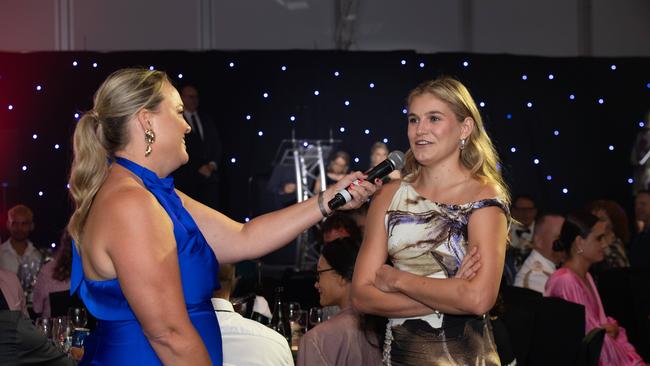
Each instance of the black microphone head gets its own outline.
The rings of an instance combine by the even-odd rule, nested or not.
[[[402,151],[396,150],[394,151],[393,151],[388,155],[387,159],[390,160],[393,165],[395,170],[400,170],[404,167],[405,163],[405,155]]]

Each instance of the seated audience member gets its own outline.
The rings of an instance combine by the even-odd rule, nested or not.
[[[68,366],[75,365],[75,361],[62,352],[35,327],[29,318],[25,317],[20,311],[2,310],[0,313],[0,365],[26,365]],[[80,351],[76,347],[74,351]]]
[[[511,211],[513,220],[510,226],[509,237],[509,244],[506,250],[504,262],[504,268],[502,276],[502,282],[506,285],[514,285],[516,275],[520,270],[521,267],[531,250],[532,240],[536,215],[537,211],[534,200],[529,195],[518,195],[512,202]]]
[[[361,242],[362,238],[362,233],[355,221],[348,213],[340,213],[336,212],[325,220],[321,225],[322,241],[325,245],[340,238],[350,238],[355,242]],[[338,305],[330,305],[328,306],[323,306],[323,318],[328,319],[339,313],[341,309]]]
[[[351,282],[359,246],[358,242],[350,238],[339,238],[325,245],[317,265],[317,278],[315,286],[320,295],[320,305],[325,306],[337,305],[342,309],[337,315],[311,329],[301,338],[298,353],[297,366],[326,365],[349,365],[353,366],[362,365],[381,365],[381,345],[377,335],[372,332],[364,332],[361,328],[361,316],[352,308],[350,297]]]
[[[17,205],[8,210],[7,228],[10,235],[9,239],[0,245],[0,268],[17,274],[21,264],[36,261],[40,262],[43,259],[41,254],[29,239],[30,233],[34,230],[33,213],[30,208],[24,205]]]
[[[599,263],[594,264],[591,271],[603,271],[611,269],[626,268],[630,266],[625,247],[629,242],[630,237],[627,216],[624,209],[616,202],[611,200],[596,200],[587,205],[587,211],[591,213],[600,220],[606,223],[606,237],[605,239],[608,244],[605,254],[605,259]]]
[[[23,291],[15,274],[0,269],[0,365],[44,365],[53,366],[74,365],[73,361],[55,347],[41,332],[36,329],[27,315]]]
[[[356,209],[348,211],[348,215],[351,216],[356,223],[359,230],[362,235],[364,231],[366,219],[369,207],[369,202],[363,203],[363,205]]]
[[[361,242],[362,237],[362,233],[355,221],[349,214],[336,212],[326,219],[321,225],[321,229],[323,244],[326,244],[339,238],[350,237],[355,241]]]
[[[325,178],[326,186],[325,188],[322,187],[321,182],[321,177],[320,175],[316,178],[313,191],[315,192],[319,192],[323,190],[329,186],[337,182],[348,173],[350,164],[350,156],[347,152],[343,151],[337,151],[332,157],[326,169],[326,174]]]
[[[564,249],[567,255],[567,259],[562,268],[556,271],[547,282],[545,292],[546,296],[558,297],[585,306],[585,335],[595,328],[603,328],[607,331],[600,355],[600,365],[644,365],[643,361],[634,348],[628,341],[625,330],[619,326],[616,320],[605,315],[601,300],[593,280],[588,270],[593,264],[603,260],[607,244],[605,240],[607,224],[588,212],[577,212],[567,216],[562,228],[558,245]]]
[[[551,214],[544,214],[536,219],[531,252],[522,265],[515,278],[514,286],[527,288],[536,291],[540,293],[544,293],[544,288],[547,281],[551,274],[555,272],[557,266],[561,263],[564,258],[564,253],[561,251],[553,251],[553,244],[559,237],[564,219],[562,216]]]
[[[20,283],[17,277],[14,273],[0,269],[0,289],[7,307],[2,310],[12,310],[21,311],[24,315],[28,315],[24,293]]]
[[[372,145],[371,149],[370,158],[370,165],[369,170],[371,169],[388,158],[389,152],[388,148],[386,144],[382,142],[377,142]],[[398,170],[393,170],[387,177],[383,179],[384,184],[394,179],[401,179],[401,172]]]
[[[526,250],[531,245],[537,211],[536,204],[533,198],[527,195],[519,195],[513,200],[512,209],[512,216],[517,222],[512,224],[510,228],[510,245],[515,248]]]
[[[70,277],[72,262],[71,237],[65,230],[60,241],[60,245],[54,259],[46,263],[41,269],[38,275],[33,291],[33,309],[35,313],[42,314],[41,316],[47,318],[51,316],[50,299],[49,294],[52,292],[57,292],[69,290],[70,286]]]
[[[262,366],[293,365],[293,358],[287,341],[283,336],[271,329],[255,321],[243,317],[235,311],[230,301],[230,296],[235,284],[235,267],[229,263],[220,266],[219,275],[219,280],[221,284],[221,288],[213,293],[212,303],[217,316],[221,332],[223,352],[223,366],[233,365],[231,366],[257,365]]]
[[[630,264],[633,269],[646,270],[650,270],[650,191],[646,190],[638,191],[638,193],[635,198],[635,216],[637,232],[630,244],[628,251],[628,257],[630,260]]]

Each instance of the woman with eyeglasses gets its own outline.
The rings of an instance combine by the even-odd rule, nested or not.
[[[370,331],[364,331],[361,327],[361,315],[352,309],[350,301],[350,291],[355,262],[359,248],[358,240],[348,237],[334,240],[323,247],[322,253],[318,261],[315,286],[319,293],[321,306],[338,306],[341,310],[338,314],[307,332],[301,339],[299,347],[297,366],[314,365],[381,365],[380,339]]]

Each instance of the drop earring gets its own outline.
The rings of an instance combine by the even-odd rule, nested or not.
[[[459,145],[460,150],[463,150],[465,148],[466,144],[466,139],[460,139],[460,147]]]
[[[145,153],[145,157],[147,157],[151,154],[152,150],[151,144],[152,145],[155,141],[155,135],[154,131],[150,128],[149,128],[145,130],[145,137],[144,135],[146,146]]]

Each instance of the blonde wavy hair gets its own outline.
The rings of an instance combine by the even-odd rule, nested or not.
[[[460,81],[444,76],[437,79],[423,82],[410,92],[407,98],[407,102],[409,106],[414,98],[426,94],[431,94],[445,102],[450,108],[460,123],[468,117],[474,119],[474,127],[466,142],[465,147],[460,152],[460,159],[463,165],[470,170],[472,177],[486,184],[494,185],[502,199],[509,205],[510,201],[509,191],[498,168],[500,161],[495,148],[485,130],[482,119],[475,102],[468,90]],[[419,175],[421,171],[421,165],[415,158],[413,152],[409,149],[406,154],[405,165],[403,172],[406,181],[414,181]]]
[[[93,109],[85,113],[78,122],[73,135],[73,159],[69,182],[70,192],[75,208],[67,227],[70,234],[76,242],[80,242],[84,225],[95,196],[108,175],[108,168],[115,152],[125,147],[128,142],[127,124],[133,115],[144,109],[155,111],[164,98],[162,91],[164,84],[171,81],[164,72],[145,69],[133,68],[119,70],[111,74],[102,84],[94,95]]]

